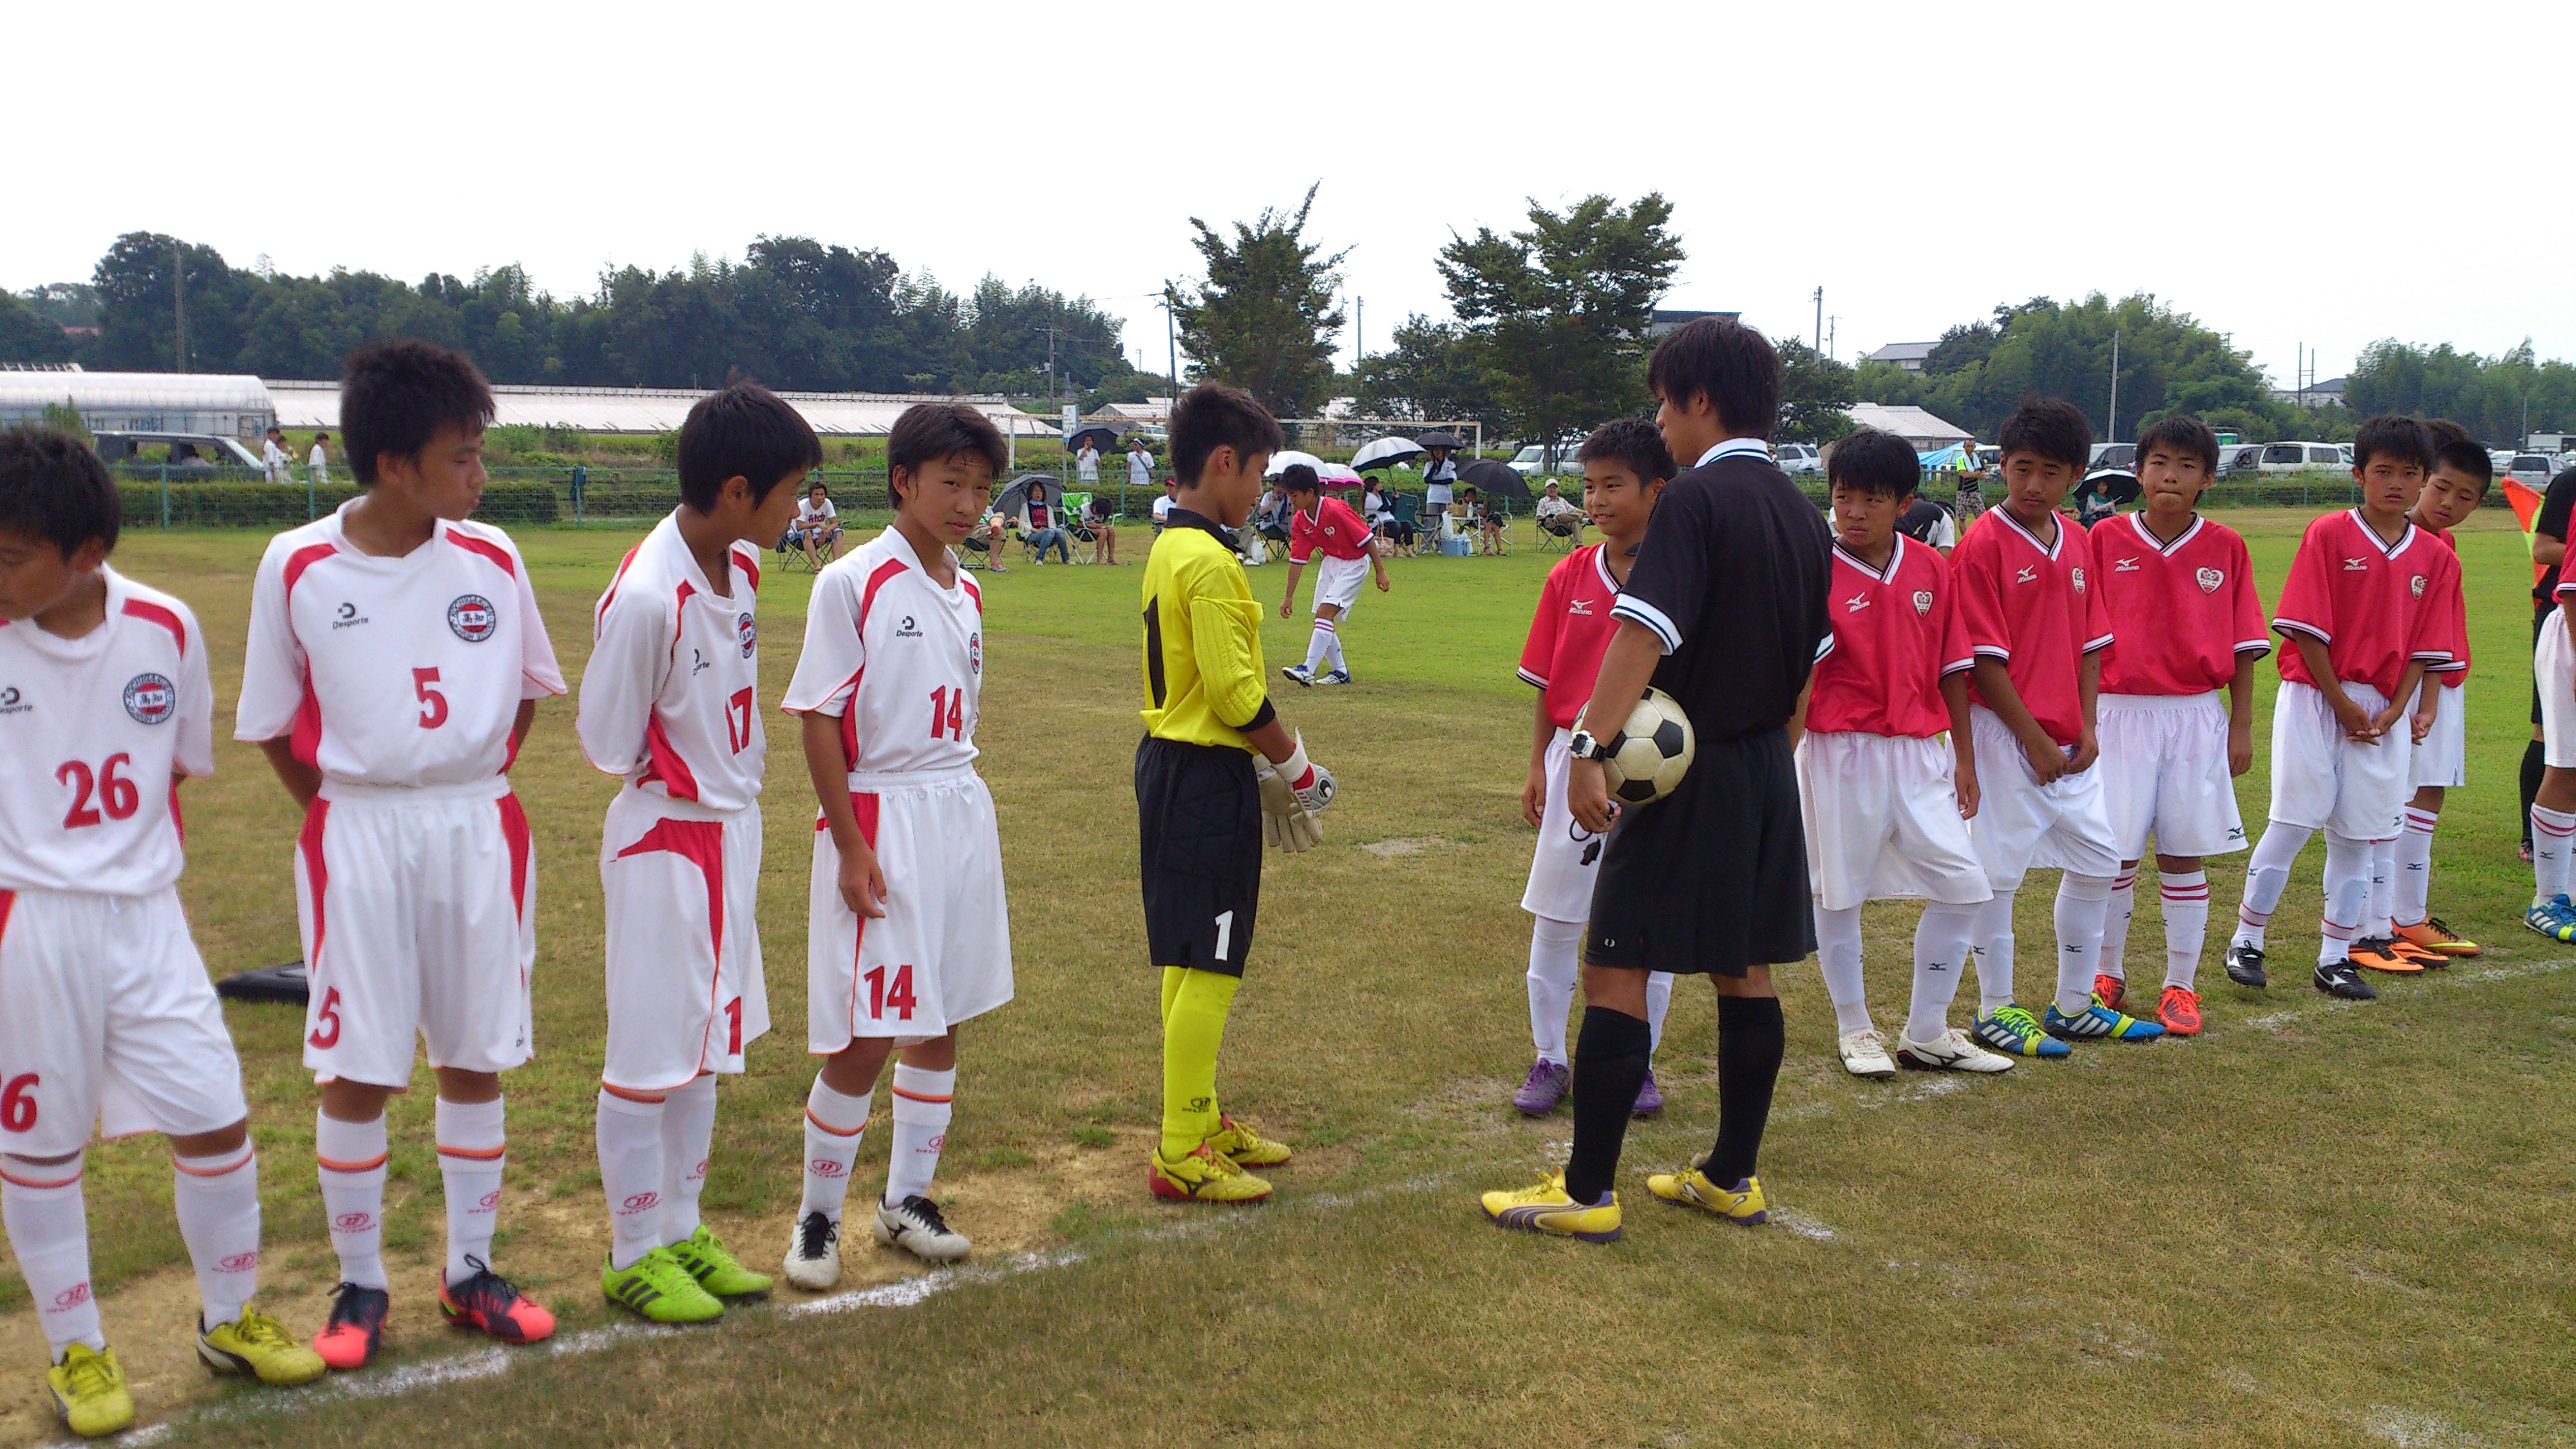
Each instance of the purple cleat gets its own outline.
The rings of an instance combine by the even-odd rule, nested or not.
[[[1512,1105],[1523,1114],[1532,1117],[1542,1117],[1552,1112],[1568,1091],[1570,1083],[1570,1069],[1567,1065],[1550,1062],[1542,1058],[1534,1063],[1525,1082],[1512,1096]]]
[[[1664,1098],[1649,1067],[1632,1108],[1632,1116],[1641,1118],[1654,1116],[1661,1111],[1664,1105]]]

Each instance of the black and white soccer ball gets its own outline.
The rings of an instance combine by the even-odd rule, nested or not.
[[[1673,698],[1661,690],[1649,687],[1618,732],[1598,739],[1610,797],[1626,805],[1642,805],[1662,799],[1678,787],[1694,759],[1695,739],[1690,721]],[[1580,716],[1574,727],[1584,728]]]

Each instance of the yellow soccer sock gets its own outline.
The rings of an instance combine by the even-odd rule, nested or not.
[[[1181,971],[1164,1024],[1164,1105],[1160,1148],[1166,1160],[1175,1160],[1195,1149],[1218,1129],[1219,1119],[1215,1088],[1216,1064],[1231,1001],[1240,983],[1239,978],[1193,969]]]
[[[1168,1023],[1173,1003],[1189,968],[1173,966],[1161,967],[1159,1022]]]

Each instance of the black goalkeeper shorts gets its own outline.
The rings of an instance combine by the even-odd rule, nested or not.
[[[1135,764],[1135,788],[1138,805],[1141,889],[1152,965],[1186,967],[1241,977],[1254,928],[1260,887],[1264,839],[1253,755],[1239,748],[1182,743],[1148,736],[1139,744]]]

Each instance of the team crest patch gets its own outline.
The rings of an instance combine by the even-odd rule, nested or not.
[[[2412,596],[2420,598],[2424,592],[2427,582],[2425,576],[2419,574],[2410,577],[2409,585]]]
[[[461,639],[470,643],[481,643],[492,637],[497,627],[497,612],[489,600],[475,593],[460,596],[452,602],[447,613],[447,620],[452,631]]]
[[[167,677],[158,673],[147,672],[136,676],[124,687],[123,704],[128,715],[137,722],[149,726],[166,722],[175,714],[176,695],[175,686]]]
[[[2205,594],[2214,593],[2224,582],[2224,573],[2216,568],[2204,567],[2196,571],[2196,582]]]
[[[980,632],[970,633],[969,644],[969,653],[970,673],[980,675]]]
[[[745,612],[738,616],[738,634],[741,653],[744,658],[751,658],[756,650],[756,623],[752,614]]]
[[[2072,586],[2077,593],[2084,593],[2087,587],[2084,569],[2080,565],[2070,569]]]
[[[1928,590],[1917,590],[1912,596],[1912,603],[1919,617],[1927,615],[1934,602],[1934,594]]]

